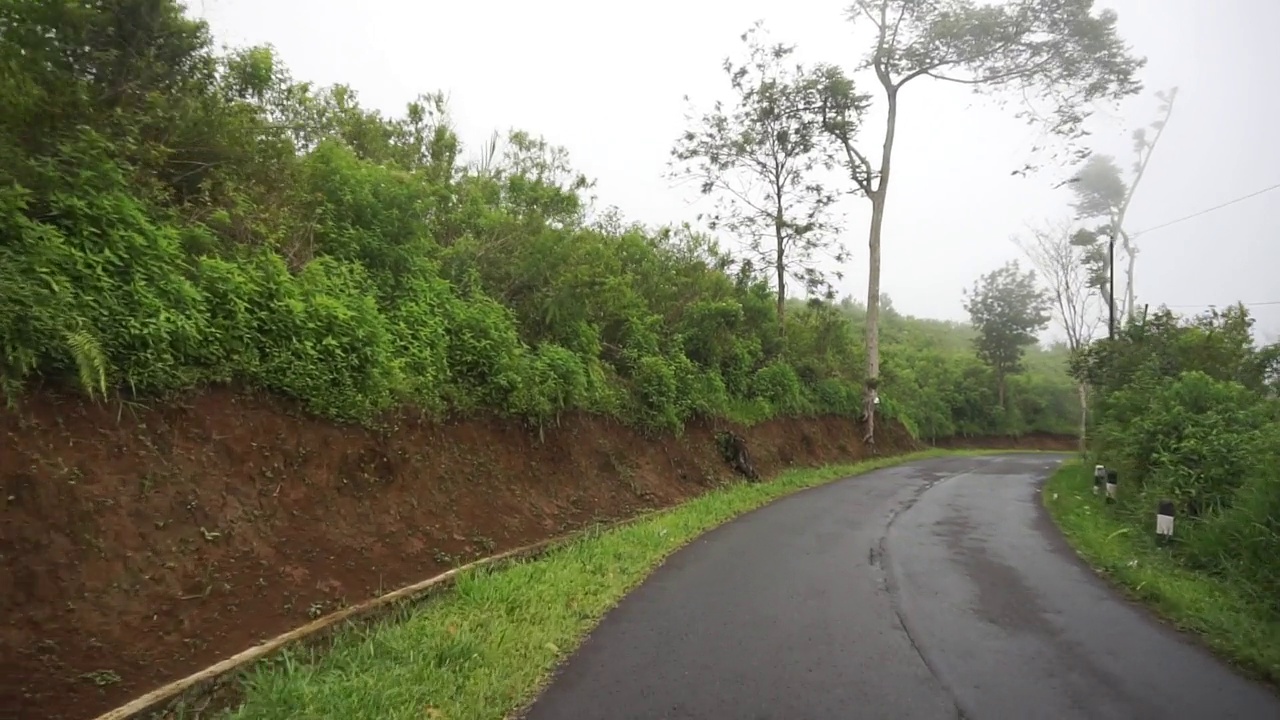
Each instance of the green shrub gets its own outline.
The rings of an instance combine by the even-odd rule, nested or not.
[[[580,358],[568,349],[552,344],[542,344],[535,353],[524,356],[524,366],[512,396],[511,407],[514,412],[541,424],[558,417],[563,411],[581,405],[586,397],[588,386],[588,374]]]
[[[1107,418],[1100,430],[1118,463],[1124,467],[1136,486],[1171,498],[1194,514],[1209,514],[1228,507],[1239,484],[1253,469],[1257,461],[1255,452],[1270,421],[1262,401],[1238,383],[1215,380],[1200,371],[1191,371],[1170,380],[1154,380],[1119,390],[1105,399]]]
[[[683,354],[677,354],[671,365],[676,377],[678,392],[682,399],[681,416],[686,417],[696,415],[706,417],[723,416],[729,403],[729,396],[722,378],[716,370],[707,370],[697,366]]]
[[[814,388],[815,406],[819,411],[827,413],[851,416],[861,416],[863,402],[862,389],[858,386],[838,378],[826,378],[818,380]]]
[[[1230,508],[1210,522],[1200,522],[1186,542],[1186,551],[1192,563],[1212,570],[1223,576],[1243,579],[1257,587],[1261,596],[1269,600],[1276,615],[1280,619],[1280,429],[1274,426],[1258,448],[1258,462],[1250,474],[1242,479]]]
[[[0,251],[5,283],[0,289],[7,384],[20,383],[32,372],[41,371],[57,376],[102,376],[105,385],[124,386],[143,393],[183,388],[201,378],[196,363],[210,340],[204,298],[188,276],[189,265],[177,229],[154,217],[151,208],[135,196],[126,170],[111,158],[113,146],[88,129],[62,146],[63,158],[33,164],[44,193],[41,197],[14,187],[4,193],[0,233],[6,238]],[[102,366],[85,370],[94,356],[101,358]],[[74,171],[77,164],[93,167],[92,173]]]
[[[544,423],[573,407],[608,414],[641,428],[677,430],[693,415],[724,416],[748,423],[811,412],[859,415],[865,353],[857,304],[790,299],[780,320],[769,280],[688,226],[648,229],[613,216],[585,223],[587,180],[570,165],[565,151],[518,131],[482,166],[464,167],[443,104],[427,96],[394,117],[362,107],[352,89],[296,83],[267,47],[219,53],[203,23],[188,19],[173,0],[155,0],[147,23],[128,34],[91,32],[113,12],[105,4],[67,14],[59,3],[18,3],[5,15],[7,43],[0,43],[0,90],[10,111],[0,117],[0,390],[13,403],[33,379],[76,386],[98,398],[112,393],[163,394],[211,382],[240,381],[296,398],[312,411],[337,419],[367,422],[388,408],[406,403],[438,416],[454,411],[498,413]],[[999,418],[989,411],[990,378],[977,366],[962,326],[902,317],[887,302],[882,319],[885,411],[924,433],[991,432]],[[1062,358],[1045,352],[1046,359],[1017,401],[1027,423],[1048,427],[1065,409],[1052,394],[1068,384]],[[1204,331],[1216,364],[1235,362],[1239,348]],[[1251,387],[1262,371],[1230,377]]]
[[[1161,499],[1174,499],[1180,519],[1173,549],[1174,557],[1190,569],[1219,576],[1265,601],[1280,619],[1280,469],[1280,426],[1275,400],[1268,395],[1266,372],[1273,348],[1257,348],[1249,332],[1251,321],[1242,307],[1183,320],[1163,310],[1144,323],[1129,326],[1118,340],[1095,345],[1079,364],[1094,386],[1096,431],[1092,448],[1099,460],[1120,470],[1124,491],[1114,512],[1136,530],[1149,534],[1152,511]]]
[[[794,368],[789,364],[782,361],[775,361],[758,370],[753,378],[752,389],[755,395],[766,400],[779,412],[785,414],[801,414],[809,409],[802,384]]]
[[[657,430],[677,430],[682,426],[684,402],[679,393],[679,385],[673,365],[662,356],[648,355],[635,359],[633,379],[636,390],[636,412],[642,426]]]
[[[423,271],[406,281],[406,296],[386,309],[391,336],[391,342],[404,384],[404,401],[435,414],[445,410],[448,386],[453,378],[448,358],[451,350],[451,327],[448,322],[447,310],[455,303],[459,302],[448,283],[431,273]]]
[[[443,308],[448,340],[446,355],[450,376],[449,399],[454,406],[468,411],[484,408],[514,411],[508,402],[518,386],[526,348],[519,337],[510,311],[487,296],[474,293],[469,296],[452,298]]]
[[[309,264],[295,279],[278,266],[275,273],[267,278],[268,313],[262,328],[263,336],[270,339],[261,367],[261,378],[265,385],[301,400],[313,410],[344,420],[365,420],[390,407],[398,391],[405,387],[395,358],[389,323],[379,310],[363,266],[323,257]]]

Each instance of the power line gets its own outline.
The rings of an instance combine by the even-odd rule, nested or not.
[[[1216,304],[1168,305],[1163,306],[1171,309],[1180,308],[1198,308],[1217,307],[1234,306],[1238,304],[1248,307],[1269,306],[1280,305],[1280,300],[1274,301],[1267,301],[1248,303],[1239,303],[1235,302]]]
[[[1171,226],[1200,216],[1229,206],[1280,188],[1280,183],[1268,187],[1249,194],[1186,216],[1149,228],[1134,233],[1133,237],[1137,237],[1144,234]]]

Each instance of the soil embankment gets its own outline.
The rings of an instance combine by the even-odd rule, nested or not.
[[[573,414],[541,435],[512,420],[480,419],[439,424],[401,417],[388,432],[333,425],[279,401],[217,388],[163,407],[99,405],[72,397],[43,394],[30,398],[19,412],[0,411],[0,708],[22,717],[80,720],[97,714],[325,613],[442,572],[452,565],[688,499],[735,475],[715,442],[723,423],[695,423],[680,437],[646,437],[609,419]],[[858,424],[846,418],[785,419],[734,430],[745,442],[754,469],[766,479],[784,468],[852,461],[867,457]],[[1040,435],[1017,438],[956,438],[933,442],[938,447],[1072,449],[1075,439]],[[878,451],[894,455],[919,446],[900,427],[883,428]]]
[[[585,415],[568,416],[542,436],[513,421],[485,419],[438,424],[403,418],[387,433],[340,426],[308,416],[282,402],[216,388],[163,407],[97,405],[75,398],[41,394],[28,399],[19,412],[0,411],[0,708],[21,717],[82,720],[332,610],[436,574],[451,565],[690,498],[734,475],[717,448],[715,432],[726,425],[695,423],[680,437],[648,438],[611,420]],[[765,478],[790,465],[813,466],[865,458],[859,425],[846,418],[808,418],[733,428],[746,442],[754,468]],[[894,455],[917,446],[903,430],[883,429],[879,452]]]

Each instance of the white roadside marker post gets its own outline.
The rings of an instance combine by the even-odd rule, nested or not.
[[[1175,513],[1174,504],[1171,500],[1163,499],[1158,504],[1156,519],[1156,527],[1157,541],[1163,544],[1171,540],[1174,528],[1174,517]]]
[[[1094,495],[1098,495],[1104,483],[1106,473],[1104,465],[1096,464],[1094,470],[1094,484],[1092,490]]]
[[[1106,502],[1115,502],[1117,496],[1118,474],[1116,470],[1108,469],[1106,472]]]

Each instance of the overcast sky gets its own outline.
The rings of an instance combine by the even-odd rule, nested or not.
[[[803,59],[854,65],[867,47],[843,18],[847,0],[664,0],[619,4],[573,0],[478,0],[470,2],[395,0],[190,0],[192,13],[209,21],[219,42],[234,46],[271,43],[298,80],[350,84],[366,106],[397,114],[417,93],[444,90],[463,141],[478,145],[495,129],[522,128],[568,148],[576,166],[596,180],[600,206],[617,205],[627,217],[652,225],[691,219],[704,207],[690,188],[676,187],[663,176],[672,142],[685,125],[686,95],[701,108],[727,95],[721,60],[740,51],[739,35],[755,20],[764,20],[774,40],[797,43]],[[1121,34],[1149,63],[1142,75],[1147,91],[1094,123],[1094,145],[1130,167],[1130,130],[1155,118],[1154,90],[1179,85],[1176,110],[1131,208],[1127,229],[1138,232],[1280,183],[1280,132],[1276,131],[1280,61],[1274,29],[1280,28],[1280,0],[1103,0],[1097,4],[1118,11]],[[883,289],[903,313],[964,320],[961,292],[979,275],[1020,254],[1009,238],[1031,224],[1067,217],[1070,193],[1052,188],[1062,175],[1045,173],[1024,178],[1009,174],[1029,160],[1039,132],[963,89],[922,80],[904,91],[884,238]],[[1253,307],[1261,339],[1280,340],[1280,189],[1142,236],[1136,276],[1138,305],[1166,303],[1183,312],[1239,301],[1276,304]],[[850,199],[845,237],[852,256],[839,292],[865,298],[867,201]],[[871,126],[866,142],[878,143],[878,128]]]

